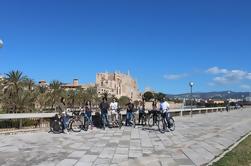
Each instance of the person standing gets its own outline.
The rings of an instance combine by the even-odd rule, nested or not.
[[[157,105],[157,100],[155,99],[152,104],[152,109],[151,113],[153,116],[153,125],[157,123],[157,116],[158,112]]]
[[[142,125],[143,125],[144,121],[143,117],[145,113],[145,105],[143,100],[141,103],[140,101],[139,112],[139,122],[138,123]],[[146,122],[145,121],[145,123],[146,123]]]
[[[103,98],[102,102],[100,103],[99,107],[101,111],[101,118],[104,131],[105,129],[106,124],[108,126],[109,126],[108,115],[109,105],[106,98]]]
[[[114,124],[116,120],[118,120],[119,113],[118,112],[118,103],[114,97],[113,100],[110,104],[110,108],[111,112],[112,124],[114,128]]]
[[[61,115],[61,119],[63,132],[68,134],[67,127],[68,127],[68,123],[70,118],[68,114],[67,113],[66,105],[65,100],[65,99],[66,98],[62,97],[59,104],[59,111]]]
[[[127,105],[127,112],[126,121],[126,125],[127,127],[129,123],[130,126],[130,122],[131,120],[133,115],[134,105],[132,102],[132,99],[130,99],[129,103]]]
[[[85,116],[87,117],[88,121],[91,126],[91,131],[93,128],[92,113],[92,111],[91,102],[89,101],[87,101],[85,105]]]

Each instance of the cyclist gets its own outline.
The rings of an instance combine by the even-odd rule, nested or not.
[[[114,124],[116,120],[118,120],[119,113],[118,112],[118,103],[114,97],[113,100],[110,104],[111,115],[112,119],[112,124],[114,128]]]
[[[145,105],[143,100],[141,103],[140,101],[139,112],[139,122],[138,123],[142,125],[143,125],[144,122],[143,117],[145,114]]]
[[[132,102],[132,99],[130,99],[128,104],[127,105],[127,110],[126,121],[126,125],[127,127],[129,123],[130,126],[130,122],[131,120],[133,115],[134,105]]]
[[[169,110],[170,106],[169,103],[164,99],[166,98],[162,98],[161,101],[160,106],[160,110],[162,114],[163,118],[166,118],[168,124],[168,128],[170,128],[170,118],[171,116]]]
[[[100,103],[99,107],[101,111],[101,118],[104,131],[105,129],[106,124],[108,126],[109,126],[108,115],[109,105],[107,101],[107,98],[103,98],[102,102]]]
[[[88,120],[90,125],[91,125],[91,131],[93,128],[92,113],[91,102],[89,101],[87,101],[85,105],[85,116],[86,116]]]

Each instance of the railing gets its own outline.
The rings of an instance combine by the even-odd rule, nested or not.
[[[16,125],[13,126],[17,128],[22,128],[25,121],[26,120],[34,121],[35,122],[33,126],[38,127],[36,126],[43,127],[48,127],[49,125],[49,119],[50,119],[56,115],[56,113],[19,113],[15,114],[0,114],[0,123],[5,123],[9,122],[14,121]],[[173,116],[182,116],[194,114],[202,114],[214,112],[222,111],[226,110],[226,107],[214,107],[210,108],[193,108],[191,113],[191,109],[174,109],[170,110]],[[124,110],[120,112],[122,113],[120,114],[124,115],[126,114],[126,110]],[[95,112],[93,112],[93,116],[95,116]],[[232,107],[231,107],[230,110],[234,108]],[[2,127],[0,126],[0,128],[4,128]]]

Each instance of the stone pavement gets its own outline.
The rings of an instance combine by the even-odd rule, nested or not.
[[[143,128],[139,126],[135,128],[125,127],[121,129],[106,129],[105,131],[98,129],[86,132],[55,135],[45,132],[11,135],[0,135],[0,165],[19,166],[25,165],[52,166],[56,165],[59,166],[90,166],[94,165],[101,166],[111,165],[115,166],[119,165],[124,166],[139,166],[143,165],[156,166],[174,166],[203,165],[209,162],[251,130],[251,110],[237,110],[230,112],[224,112],[212,113],[204,115],[197,115],[192,117],[175,117],[176,123],[176,131],[163,134],[159,133],[156,128]]]

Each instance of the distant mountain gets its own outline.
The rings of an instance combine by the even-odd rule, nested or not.
[[[197,92],[193,93],[193,97],[197,98],[208,99],[230,99],[228,98],[237,99],[241,99],[245,98],[249,96],[251,96],[251,93],[247,92],[232,92],[231,90],[229,94],[229,91],[223,91],[221,92],[207,92],[199,93]],[[167,94],[168,97],[173,98],[188,98],[190,97],[190,93],[186,93],[184,94],[176,94],[178,95]]]

